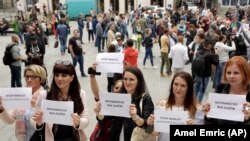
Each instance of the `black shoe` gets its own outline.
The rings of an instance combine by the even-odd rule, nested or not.
[[[82,78],[83,77],[87,77],[87,75],[83,73],[81,73]]]

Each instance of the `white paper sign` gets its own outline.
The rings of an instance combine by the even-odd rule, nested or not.
[[[111,73],[123,73],[123,70],[124,53],[98,53],[96,59],[97,67],[96,65],[96,70],[97,72],[108,73],[108,72]]]
[[[244,113],[242,112],[243,106],[243,104],[246,100],[246,96],[240,95],[227,94],[209,93],[208,101],[210,104],[210,110],[207,115],[207,117],[211,118],[215,118],[228,120],[244,122]]]
[[[41,104],[41,108],[43,112],[43,122],[58,124],[65,125],[73,126],[73,120],[71,115],[73,114],[73,101],[55,101],[43,99]]]
[[[30,101],[32,96],[32,89],[28,87],[26,87],[21,88],[0,88],[0,96],[2,96],[2,103],[4,108],[6,109],[10,109],[14,108],[14,109],[18,108],[22,108],[26,109],[31,107]]]
[[[249,24],[243,23],[242,22],[242,26],[243,30],[249,30]]]
[[[160,109],[155,109],[154,112],[155,119],[154,122],[154,130],[157,132],[165,132],[169,133],[170,131],[170,125],[185,125],[188,119],[188,112],[186,111],[167,111]]]
[[[131,117],[129,113],[129,106],[131,103],[131,95],[129,94],[120,94],[114,93],[102,92],[104,93],[100,93],[101,111],[101,115],[107,115],[121,117]]]

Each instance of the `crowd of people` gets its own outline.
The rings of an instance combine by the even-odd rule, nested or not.
[[[11,36],[12,42],[6,48],[11,47],[11,54],[14,60],[9,65],[11,72],[11,87],[22,87],[21,78],[21,63],[25,62],[24,78],[26,82],[26,87],[32,87],[32,94],[31,105],[29,109],[5,109],[1,95],[0,98],[0,119],[7,124],[15,123],[16,138],[20,141],[29,141],[35,132],[43,130],[44,140],[49,141],[84,141],[90,138],[85,132],[91,118],[96,118],[98,127],[108,125],[109,130],[103,129],[99,131],[104,133],[98,135],[98,141],[138,141],[138,132],[143,132],[150,141],[169,141],[169,132],[160,132],[154,131],[155,117],[154,110],[158,110],[172,112],[181,111],[187,112],[188,118],[185,125],[201,125],[214,124],[218,125],[235,124],[250,124],[250,85],[250,67],[249,63],[250,57],[250,15],[249,8],[243,11],[239,7],[234,14],[230,8],[225,15],[225,19],[211,12],[206,8],[193,13],[187,9],[166,10],[166,15],[161,15],[160,10],[155,17],[147,9],[135,10],[129,18],[124,14],[92,14],[85,23],[82,13],[77,20],[78,29],[71,29],[66,14],[56,12],[44,15],[44,19],[39,19],[35,10],[33,10],[26,22],[23,18],[18,16],[11,24],[14,28],[16,34]],[[87,77],[84,67],[84,53],[83,31],[85,27],[88,34],[88,43],[94,42],[98,53],[106,52],[113,53],[124,53],[123,65],[124,69],[122,73],[107,72],[108,90],[100,90],[96,78],[96,63],[93,64],[89,73],[91,89],[95,99],[95,116],[90,117],[87,102],[88,96],[79,83],[76,71],[76,66],[78,62],[82,77]],[[211,78],[216,95],[223,94],[244,96],[245,101],[241,104],[244,117],[242,122],[208,116],[214,104],[204,98],[207,86]],[[146,62],[149,55],[151,65],[156,71],[158,67],[154,64],[153,46],[159,46],[158,50],[161,56],[161,63],[159,73],[160,77],[167,77],[171,82],[170,86],[166,86],[169,90],[161,100],[154,104],[148,86],[138,62],[142,47],[145,47],[145,56],[143,60],[143,69],[147,69]],[[41,109],[41,104],[44,99],[55,101],[73,101],[72,126],[44,122],[44,113]],[[131,95],[131,101],[129,107],[129,117],[102,115],[101,111],[102,107],[99,94],[103,91],[107,91],[111,93]],[[49,35],[60,41],[60,51],[62,58],[66,51],[71,55],[72,61],[58,60],[54,63],[53,70],[46,70],[45,57]],[[21,55],[19,45],[24,43],[27,57]],[[53,80],[49,83],[47,81],[47,71],[51,71]],[[192,66],[190,72],[185,72],[184,68],[189,62]],[[128,20],[131,21],[132,35],[128,33]],[[44,21],[50,14],[49,23]],[[68,40],[69,32],[74,33]]]

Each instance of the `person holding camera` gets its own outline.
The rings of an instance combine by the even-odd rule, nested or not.
[[[33,59],[31,58],[38,57],[41,59],[43,65],[43,60],[45,52],[45,46],[41,44],[41,43],[37,41],[37,35],[33,34],[30,38],[29,40],[30,42],[28,45],[26,49],[26,53],[28,57],[28,62],[26,62],[26,66],[30,64],[30,61]]]
[[[225,64],[229,59],[229,52],[231,51],[235,51],[236,49],[234,41],[231,41],[232,46],[229,46],[225,44],[226,38],[224,35],[220,35],[218,43],[217,41],[214,47],[216,55],[217,53],[219,57],[219,64],[216,68],[216,70],[214,80],[214,88],[218,88],[216,87],[221,83],[221,79],[223,70]]]
[[[227,20],[226,22],[225,20],[225,27],[221,28],[221,33],[224,35],[228,37],[229,36],[232,34],[231,21]]]

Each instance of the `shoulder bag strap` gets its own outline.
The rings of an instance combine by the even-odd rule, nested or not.
[[[139,104],[141,115],[142,117],[142,110],[143,102],[143,98],[145,94],[144,92],[143,94]]]

